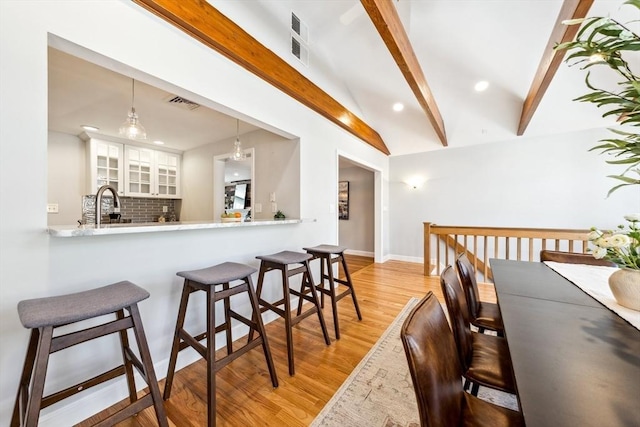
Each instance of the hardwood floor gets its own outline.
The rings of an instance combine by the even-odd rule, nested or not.
[[[411,297],[423,297],[429,289],[443,302],[438,277],[424,277],[422,264],[392,261],[374,265],[371,259],[357,259],[349,256],[347,260],[363,317],[363,321],[358,321],[353,305],[348,297],[339,302],[341,340],[335,341],[330,306],[325,305],[324,314],[332,341],[330,346],[325,345],[316,317],[311,316],[294,327],[296,375],[291,378],[288,374],[285,336],[282,318],[270,323],[266,328],[280,384],[276,389],[272,388],[263,354],[258,347],[234,361],[217,373],[217,426],[308,426],[406,304]],[[164,403],[171,426],[206,426],[206,364],[201,360],[180,370],[175,377],[171,398]],[[137,416],[119,424],[119,426],[144,427],[157,425],[152,408],[148,408]],[[480,284],[481,298],[487,301],[496,301],[492,286]],[[79,425],[84,426],[95,422],[95,416]],[[163,379],[160,384],[161,393],[165,385]],[[165,372],[156,374],[165,377]],[[117,405],[106,411],[115,410]]]

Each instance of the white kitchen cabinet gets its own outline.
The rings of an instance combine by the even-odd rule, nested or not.
[[[177,199],[181,197],[180,190],[180,173],[181,155],[154,149],[126,145],[125,150],[125,195],[133,197],[148,197]]]
[[[87,139],[88,148],[87,152],[89,169],[87,174],[88,178],[88,190],[89,194],[95,194],[102,185],[108,184],[113,186],[117,191],[119,195],[124,195],[124,170],[123,166],[124,152],[124,144],[93,138]]]

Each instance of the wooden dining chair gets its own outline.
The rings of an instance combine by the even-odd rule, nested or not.
[[[456,259],[456,266],[462,286],[465,292],[467,304],[469,311],[470,322],[479,329],[480,332],[487,330],[495,331],[499,336],[504,336],[504,329],[500,312],[497,304],[489,302],[481,301],[475,274],[475,270],[465,253],[461,253]]]
[[[510,355],[505,338],[496,336],[473,332],[471,328],[465,294],[462,289],[456,273],[452,266],[448,266],[441,274],[441,286],[445,299],[454,336],[463,375],[469,382],[473,383],[472,394],[477,394],[478,386],[482,385],[510,393],[516,394],[515,380],[513,376]]]
[[[607,260],[594,258],[592,254],[567,252],[547,250],[540,250],[540,262],[549,261],[561,263],[580,264],[603,266],[616,267],[616,264]]]
[[[484,426],[501,427],[524,426],[524,421],[521,413],[495,405],[464,392],[461,380],[461,367],[457,360],[455,342],[440,304],[433,293],[429,291],[426,295],[409,314],[401,329],[401,337],[417,400],[421,427]]]

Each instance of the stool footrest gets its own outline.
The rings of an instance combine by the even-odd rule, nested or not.
[[[255,347],[262,344],[263,338],[261,335],[260,337],[253,339],[253,340],[227,355],[215,361],[215,372],[219,371],[222,368],[234,360]]]
[[[45,408],[60,401],[92,387],[120,376],[126,372],[123,364],[119,366],[94,377],[88,380],[75,384],[57,392],[51,394],[42,398],[42,403],[41,408]]]
[[[93,426],[94,427],[105,427],[112,426],[129,418],[135,415],[148,407],[152,407],[153,403],[152,394],[147,394],[135,402],[103,420]]]

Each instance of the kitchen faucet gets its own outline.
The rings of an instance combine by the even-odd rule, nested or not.
[[[107,184],[100,187],[96,193],[95,202],[95,221],[96,227],[99,227],[101,224],[102,197],[104,192],[108,189],[113,195],[113,201],[114,209],[119,209],[120,201],[117,191],[113,186]]]

